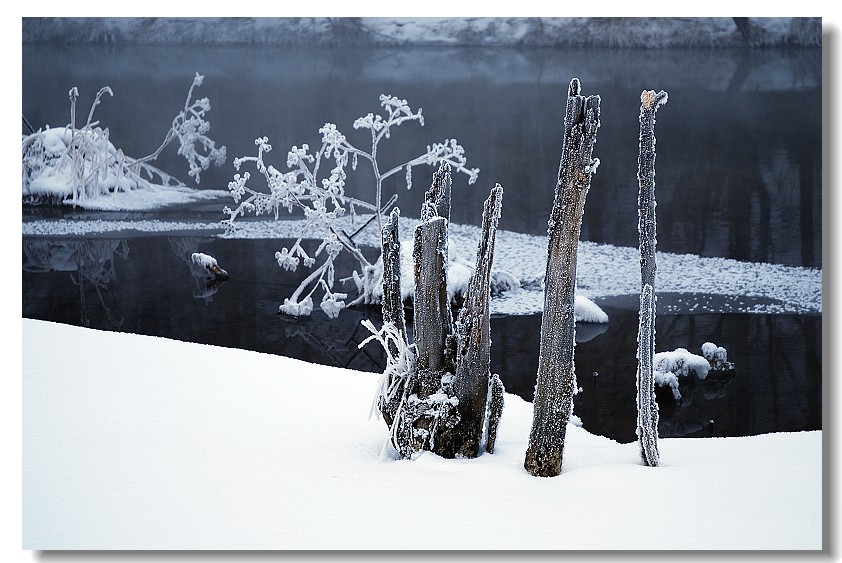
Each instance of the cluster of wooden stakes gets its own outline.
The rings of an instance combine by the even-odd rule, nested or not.
[[[475,267],[461,308],[454,322],[447,291],[448,237],[451,179],[449,165],[444,164],[436,171],[422,207],[421,222],[414,232],[414,345],[408,339],[400,288],[400,241],[398,237],[399,209],[394,209],[382,229],[383,283],[382,318],[392,337],[385,341],[388,363],[376,405],[389,428],[391,442],[402,456],[409,458],[428,450],[447,458],[476,458],[483,450],[492,454],[503,406],[504,388],[498,375],[490,372],[490,283],[496,231],[501,211],[503,188],[497,183],[484,204],[481,233]],[[569,86],[564,124],[563,149],[548,230],[548,257],[544,282],[545,293],[533,420],[523,467],[534,476],[555,476],[561,472],[566,429],[571,413],[576,384],[574,368],[575,324],[574,304],[578,245],[587,192],[599,162],[592,154],[600,121],[600,96],[582,96],[579,79],[572,79]],[[644,91],[641,96],[639,162],[639,219],[641,282],[638,363],[638,435],[643,464],[658,466],[657,434],[658,414],[654,386],[655,253],[654,128],[656,109],[668,101],[666,92]]]

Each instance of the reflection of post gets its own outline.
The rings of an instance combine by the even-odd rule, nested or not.
[[[658,108],[667,102],[668,96],[663,90],[658,93],[650,90],[642,92],[641,97],[638,182],[639,180],[639,232],[641,275],[641,287],[638,335],[637,402],[637,432],[642,460],[646,466],[659,466],[659,455],[657,446],[658,426],[658,407],[655,395],[654,364],[655,344],[655,316],[656,298],[655,294],[656,258],[655,173],[655,138],[654,134],[655,114]]]

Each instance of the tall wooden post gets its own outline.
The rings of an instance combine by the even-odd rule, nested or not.
[[[656,299],[655,290],[656,266],[655,161],[655,137],[654,133],[655,115],[658,108],[667,102],[668,94],[663,91],[656,93],[650,90],[641,93],[638,175],[639,187],[639,231],[641,286],[638,336],[637,399],[637,431],[642,461],[647,466],[659,466],[658,437],[658,407],[655,395],[654,368]]]
[[[576,387],[574,366],[575,324],[574,308],[578,243],[586,196],[599,161],[591,158],[600,121],[600,96],[580,96],[580,81],[576,77],[570,82],[564,125],[564,136],[560,166],[548,231],[548,259],[545,278],[545,295],[537,382],[535,391],[533,420],[524,466],[534,476],[554,476],[560,474],[567,425],[572,409],[572,402]]]

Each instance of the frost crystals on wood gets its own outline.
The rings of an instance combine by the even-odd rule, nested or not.
[[[447,432],[436,452],[444,457],[477,457],[481,449],[488,408],[489,388],[491,384],[490,363],[491,342],[490,333],[490,284],[495,240],[501,209],[503,190],[499,183],[492,190],[484,206],[481,236],[477,252],[476,266],[469,282],[464,304],[459,314],[456,326],[456,339],[455,378],[453,386],[459,404],[460,422],[452,429]],[[494,436],[489,437],[493,450]]]
[[[393,337],[384,341],[388,358],[399,358],[402,354],[406,355],[406,350],[409,346],[407,339],[404,311],[400,296],[401,273],[400,268],[400,241],[398,236],[399,208],[394,208],[382,229],[383,283],[382,317],[385,326],[390,325],[393,329]],[[387,425],[391,428],[405,390],[408,373],[392,372],[384,373],[383,389],[377,400],[377,406]]]
[[[414,299],[415,338],[412,346],[407,343],[400,292],[400,265],[397,232],[398,210],[393,211],[382,231],[384,264],[383,303],[384,326],[379,332],[368,322],[367,327],[374,334],[360,345],[376,338],[387,352],[387,364],[375,403],[390,429],[390,439],[402,457],[413,457],[425,449],[445,457],[478,457],[484,445],[487,452],[493,452],[497,429],[502,412],[504,389],[498,375],[490,376],[490,283],[495,237],[500,214],[503,189],[497,184],[484,205],[482,233],[477,254],[477,262],[455,330],[447,294],[447,218],[438,214],[450,213],[450,166],[444,163],[435,174],[422,209],[422,222],[415,231],[414,254],[416,289]]]
[[[667,102],[669,96],[663,91],[656,93],[650,90],[642,92],[641,97],[638,175],[639,187],[639,232],[641,279],[641,290],[638,334],[637,401],[637,432],[642,460],[646,466],[659,466],[659,456],[657,444],[658,408],[655,395],[654,367],[656,298],[655,291],[656,264],[655,167],[655,114],[658,108]]]
[[[545,278],[545,295],[537,382],[535,392],[533,420],[524,466],[531,475],[548,477],[558,475],[561,470],[566,429],[572,410],[572,401],[576,386],[574,367],[575,323],[574,308],[578,244],[586,196],[599,161],[591,158],[600,121],[600,97],[596,95],[585,97],[580,94],[580,81],[575,77],[570,83],[565,114],[563,145],[553,206],[548,225],[548,259]]]

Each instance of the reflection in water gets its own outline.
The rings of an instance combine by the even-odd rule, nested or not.
[[[679,382],[679,389],[682,395],[681,399],[675,400],[672,392],[668,392],[668,388],[658,388],[656,394],[659,406],[659,436],[664,437],[680,437],[694,435],[713,435],[716,430],[716,421],[712,418],[705,420],[703,415],[699,417],[699,412],[705,413],[704,404],[698,412],[694,411],[693,404],[700,401],[706,402],[727,398],[729,392],[738,394],[739,390],[735,389],[736,372],[710,372],[704,380],[699,380],[695,377],[681,378]]]
[[[183,80],[198,71],[207,76],[203,88],[213,103],[212,129],[234,156],[252,154],[256,136],[269,135],[280,168],[287,148],[318,141],[317,129],[328,120],[352,137],[348,124],[370,110],[370,101],[382,93],[404,97],[415,107],[423,107],[429,124],[395,136],[381,156],[386,164],[431,142],[455,136],[465,148],[470,165],[480,167],[479,185],[502,184],[507,192],[500,229],[544,236],[557,175],[565,92],[573,75],[602,97],[600,134],[595,154],[602,162],[592,184],[582,228],[582,240],[637,247],[638,96],[643,88],[658,87],[670,92],[670,107],[658,120],[658,250],[813,267],[822,267],[821,49],[637,50],[633,49],[391,48],[311,48],[252,46],[106,46],[23,45],[22,110],[33,125],[67,123],[66,92],[74,85],[89,93],[108,83],[116,94],[96,111],[128,154],[141,154],[171,125],[157,108],[180,106]],[[360,309],[327,324],[319,316],[293,321],[277,315],[277,304],[304,279],[279,271],[273,257],[280,241],[247,240],[134,238],[130,262],[125,241],[24,239],[23,316],[80,325],[77,309],[82,302],[81,324],[277,354],[314,362],[376,372],[383,368],[374,348],[358,350],[355,344],[366,337],[358,321],[369,316],[379,325],[379,310]],[[725,347],[738,369],[734,378],[686,383],[685,402],[661,401],[661,436],[736,435],[821,428],[821,315],[659,315],[656,342],[659,350],[694,349],[710,339]],[[583,392],[575,397],[575,411],[587,429],[623,442],[634,441],[637,310],[603,307],[612,319],[589,334],[580,324],[575,364]],[[532,401],[537,365],[540,316],[492,318],[492,369],[502,376],[508,391]],[[235,273],[224,289],[202,286],[185,264],[200,244]],[[453,185],[453,222],[475,224],[486,190]],[[397,204],[405,211],[420,209],[424,189],[383,188],[401,193]],[[234,171],[226,167],[203,174],[204,186],[224,190]],[[348,195],[368,198],[365,173],[349,177]],[[220,208],[178,211],[203,221],[223,219]],[[162,153],[159,163],[163,170],[182,170],[181,156]],[[66,209],[38,211],[49,216],[97,217]],[[87,307],[86,286],[95,288],[102,310]],[[415,186],[428,184],[430,171],[419,166]],[[117,293],[114,255],[123,256]],[[111,310],[123,311],[125,318],[115,322]]]
[[[668,388],[659,389],[658,398],[660,413],[659,434],[663,437],[692,436],[729,436],[817,429],[822,428],[821,341],[821,315],[700,314],[696,315],[659,315],[656,322],[656,350],[673,350],[682,346],[696,352],[702,343],[712,340],[727,349],[729,359],[736,367],[735,372],[711,372],[705,380],[687,378],[681,381],[682,400],[677,402]],[[576,347],[576,365],[578,373],[598,372],[598,377],[580,377],[579,383],[584,392],[577,396],[574,412],[582,418],[585,428],[624,442],[635,441],[635,341],[627,335],[636,333],[637,315],[635,311],[606,307],[612,322],[609,331],[594,342]]]
[[[70,281],[77,287],[81,306],[81,325],[90,326],[90,319],[88,314],[87,291],[86,284],[93,289],[110,325],[115,328],[123,325],[123,319],[117,319],[112,314],[112,308],[107,304],[103,292],[108,290],[109,283],[116,280],[115,254],[124,260],[128,258],[129,249],[126,240],[69,240],[31,239],[23,241],[23,271],[33,273],[60,272],[70,272]]]
[[[276,354],[315,363],[371,372],[383,371],[383,352],[378,346],[357,347],[370,334],[360,323],[364,318],[381,325],[379,307],[352,308],[331,322],[317,312],[312,317],[295,319],[277,313],[278,296],[292,291],[306,272],[280,274],[270,258],[281,241],[152,236],[133,238],[130,261],[126,241],[25,238],[23,242],[23,317],[108,329],[115,328],[111,308],[125,313],[119,328],[129,332]],[[656,318],[657,350],[687,349],[696,353],[703,342],[713,341],[727,349],[729,359],[737,366],[734,376],[710,374],[704,381],[688,379],[681,384],[682,401],[676,401],[669,389],[659,394],[661,436],[730,436],[821,428],[821,316],[732,314],[660,315]],[[600,302],[610,319],[609,324],[578,324],[575,366],[582,392],[574,398],[574,411],[587,430],[623,442],[635,441],[636,420],[635,397],[637,310]],[[541,315],[492,317],[491,369],[500,375],[508,391],[532,402],[537,371]],[[185,256],[201,247],[237,273],[209,300],[194,299],[193,275],[187,272]],[[97,287],[103,310],[77,317],[79,279]],[[114,270],[115,255],[122,257],[119,281]]]
[[[322,358],[318,362],[345,368],[373,372],[381,372],[385,367],[385,355],[382,349],[374,345],[359,347],[362,342],[370,336],[370,332],[362,326],[361,321],[366,318],[377,317],[373,320],[378,325],[383,323],[379,315],[379,307],[363,312],[352,308],[342,314],[350,317],[341,323],[334,319],[328,320],[310,317],[292,317],[285,315],[277,315],[283,324],[285,336],[290,339],[299,339],[308,344]]]

